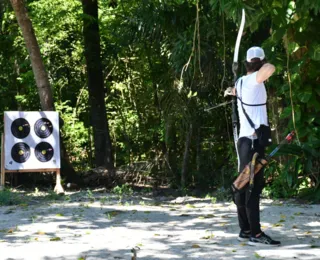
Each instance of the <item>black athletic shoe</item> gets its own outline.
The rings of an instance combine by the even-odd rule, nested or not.
[[[264,233],[260,233],[262,234],[258,237],[250,237],[248,244],[254,246],[264,245],[271,246],[280,246],[281,242],[280,241],[276,241],[274,240],[270,237]]]
[[[239,235],[237,239],[239,240],[237,241],[247,241],[249,240],[251,236],[251,232],[249,231],[240,231]]]

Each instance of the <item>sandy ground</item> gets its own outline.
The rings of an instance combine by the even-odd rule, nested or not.
[[[137,249],[137,259],[151,260],[156,259],[296,259],[308,260],[320,258],[320,205],[299,204],[292,201],[281,201],[263,200],[261,210],[261,221],[264,231],[275,239],[282,240],[282,247],[253,247],[237,241],[238,227],[235,206],[230,202],[212,203],[212,199],[203,199],[191,197],[160,197],[154,198],[139,194],[121,198],[115,195],[99,192],[82,192],[68,193],[58,201],[43,200],[33,196],[28,204],[0,207],[0,259],[16,259],[45,260],[132,259],[132,247]]]

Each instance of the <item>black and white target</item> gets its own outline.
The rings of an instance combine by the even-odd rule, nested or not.
[[[11,132],[14,137],[21,139],[26,138],[30,133],[30,125],[28,121],[26,119],[22,118],[18,118],[14,120],[11,125]]]
[[[40,118],[35,122],[34,129],[36,135],[41,138],[45,138],[49,137],[52,133],[53,131],[53,127],[52,123],[49,119],[45,118]]]
[[[18,163],[22,163],[26,162],[29,159],[31,152],[29,145],[23,142],[19,142],[14,145],[13,146],[11,150],[11,156],[14,161]]]
[[[35,157],[41,162],[47,162],[51,160],[54,155],[54,150],[50,143],[44,142],[40,142],[42,143],[37,144],[35,148]]]
[[[59,117],[58,112],[52,111],[4,111],[4,130],[5,170],[26,170],[49,169],[56,169],[60,168],[60,140]]]

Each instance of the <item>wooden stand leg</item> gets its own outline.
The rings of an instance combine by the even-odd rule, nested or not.
[[[54,189],[54,192],[58,194],[64,194],[64,190],[61,184],[61,179],[60,170],[59,168],[56,172],[56,185]]]
[[[1,140],[1,171],[0,186],[0,190],[3,190],[5,185],[5,168],[4,164],[5,162],[4,158],[5,154],[4,149],[4,136],[2,133]]]

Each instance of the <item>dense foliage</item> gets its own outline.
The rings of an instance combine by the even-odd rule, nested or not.
[[[222,91],[233,83],[231,68],[234,48],[242,7],[246,10],[246,25],[240,48],[240,61],[244,60],[246,49],[254,45],[261,45],[265,50],[268,61],[276,65],[276,73],[267,84],[269,100],[269,114],[274,130],[274,138],[278,143],[291,130],[295,129],[298,134],[296,142],[282,150],[266,171],[270,185],[268,191],[275,196],[289,196],[308,193],[319,196],[320,146],[320,76],[318,70],[320,64],[319,1],[259,0],[251,1],[227,0],[99,0],[99,17],[105,90],[110,133],[113,144],[116,166],[143,164],[145,174],[168,182],[175,187],[179,186],[209,188],[228,187],[235,174],[236,162],[232,133],[230,107],[226,106],[205,113],[204,109],[225,101]],[[54,93],[56,105],[66,123],[62,130],[73,165],[79,172],[92,167],[92,129],[90,122],[82,30],[83,15],[80,0],[27,0],[26,5],[38,39]],[[8,1],[0,1],[0,111],[15,110],[37,110],[40,106],[32,71],[23,40],[13,12]],[[238,73],[244,73],[243,66]]]

